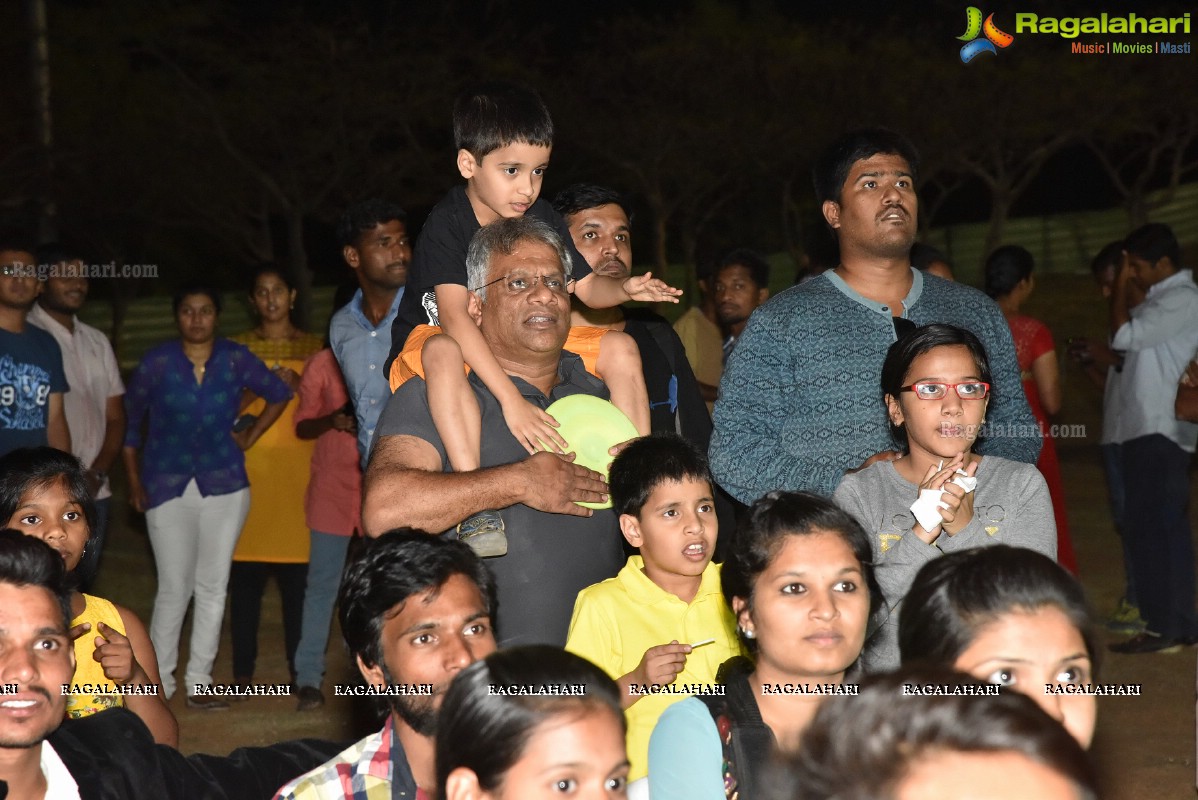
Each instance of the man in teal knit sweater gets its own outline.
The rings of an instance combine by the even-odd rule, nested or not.
[[[902,135],[882,129],[864,129],[842,136],[821,156],[814,169],[815,188],[824,218],[839,238],[840,266],[774,297],[754,313],[727,364],[716,406],[710,456],[712,471],[722,487],[745,504],[774,489],[805,490],[830,495],[845,473],[899,455],[891,438],[879,384],[881,366],[889,346],[906,330],[933,322],[953,324],[974,332],[986,347],[994,375],[992,399],[978,452],[1035,464],[1042,438],[1024,395],[1010,331],[998,307],[980,291],[919,272],[911,267],[909,253],[917,231],[916,150]]]

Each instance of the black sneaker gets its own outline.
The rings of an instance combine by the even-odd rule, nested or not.
[[[226,711],[230,708],[230,704],[225,700],[219,697],[208,695],[189,695],[186,699],[186,707],[192,709],[207,711]]]
[[[298,697],[297,712],[304,712],[314,710],[323,706],[325,702],[325,698],[319,688],[310,686],[301,686],[298,690]]]
[[[508,550],[504,521],[498,511],[482,511],[457,525],[458,540],[468,545],[481,558],[504,556]]]

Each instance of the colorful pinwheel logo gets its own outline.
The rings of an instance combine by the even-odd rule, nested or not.
[[[993,14],[987,15],[983,24],[983,14],[979,8],[971,6],[966,9],[967,21],[967,28],[964,34],[956,39],[966,42],[959,53],[963,63],[968,63],[982,53],[997,54],[997,48],[1006,48],[1014,41],[1013,36],[1000,30],[993,22]],[[984,34],[984,38],[978,38],[980,34]]]

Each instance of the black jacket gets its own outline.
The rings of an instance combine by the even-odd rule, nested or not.
[[[120,708],[65,722],[47,738],[75,780],[83,800],[270,800],[281,785],[326,762],[346,746],[314,739],[289,741],[266,747],[241,748],[224,757],[201,755],[186,757],[172,747],[156,744],[143,722],[132,712]],[[0,799],[7,788],[0,784]]]

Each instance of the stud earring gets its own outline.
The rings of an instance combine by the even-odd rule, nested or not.
[[[751,640],[756,638],[756,632],[743,627],[740,627],[740,630],[744,637]]]

